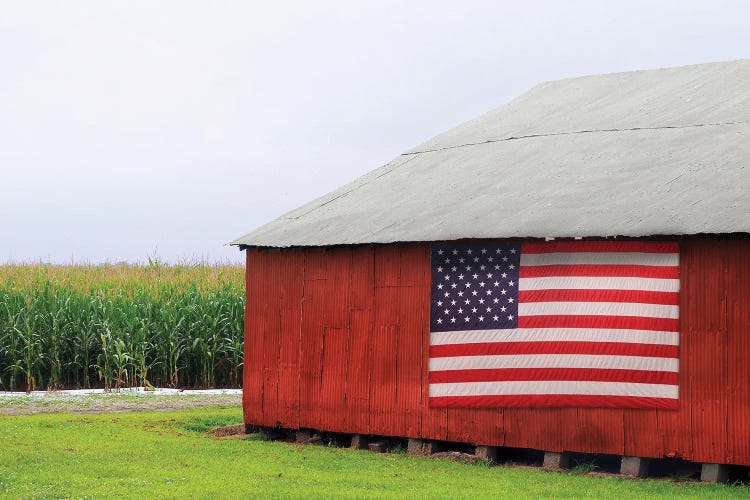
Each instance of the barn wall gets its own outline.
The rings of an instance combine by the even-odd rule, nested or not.
[[[750,465],[750,244],[747,239],[712,239],[686,238],[681,241],[680,348],[680,407],[679,411],[600,409],[434,409],[427,407],[427,354],[429,343],[429,245],[423,244],[348,247],[327,249],[247,249],[247,305],[243,403],[246,424],[468,442],[476,444],[652,457],[681,457],[694,461]]]

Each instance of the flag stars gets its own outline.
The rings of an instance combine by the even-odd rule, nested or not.
[[[491,295],[492,294],[492,290],[489,290],[489,288],[486,292],[487,295]]]
[[[456,321],[455,317],[452,317],[451,319],[451,323],[455,323]]]
[[[437,285],[438,290],[439,289],[443,289],[443,284],[441,283]]]
[[[486,267],[485,265],[481,265],[480,268],[480,270],[484,271],[485,269],[486,271]]]
[[[465,299],[465,304],[468,305],[470,304],[470,300],[469,299]]]
[[[454,289],[458,286],[457,285],[456,283],[452,283],[451,286],[452,289]]]
[[[496,248],[496,254],[501,254],[502,252],[502,250],[498,248],[497,250]]]
[[[484,287],[485,285],[485,281],[484,283],[483,281],[479,283],[480,287]]]
[[[481,248],[481,253],[484,254],[488,253],[487,252],[487,251],[484,247],[482,250]]]
[[[477,312],[477,308],[475,306],[473,309],[472,307],[472,312],[475,313]]]
[[[465,261],[465,260],[463,257],[459,259],[459,263],[463,264]]]
[[[465,287],[468,288],[472,287],[471,286],[471,284],[472,283],[469,282],[465,283]]]
[[[479,301],[480,304],[482,304],[486,301],[482,298],[480,298]]]
[[[457,267],[455,266],[454,265],[451,269],[452,272],[456,272],[457,271]]]
[[[511,254],[516,254],[516,252],[517,252],[515,248],[511,248],[510,251]]]
[[[488,306],[486,309],[486,310],[488,313],[492,312],[492,308]]]
[[[450,293],[449,292],[445,292],[444,295],[446,298],[450,296]]]
[[[488,257],[488,262],[493,262],[494,258],[492,257]]]
[[[463,313],[463,309],[461,308],[459,308],[458,311],[459,314]]]
[[[441,249],[440,249],[437,251],[438,255],[443,255],[444,251]]]
[[[493,301],[493,303],[498,304],[499,302],[499,298],[494,298]]]
[[[438,324],[442,324],[442,318],[437,318],[437,322]]]
[[[493,319],[496,323],[499,319],[499,318],[496,314],[494,317],[493,315]]]
[[[509,267],[510,270],[515,269],[515,265],[514,264],[510,264]]]
[[[479,293],[475,290],[472,291],[472,296],[475,296]],[[482,298],[481,300],[483,300]]]
[[[501,276],[503,278],[507,278],[507,273],[502,273]]]
[[[474,279],[477,279],[478,277],[478,273],[477,275],[476,273],[472,275]]]
[[[455,306],[456,304],[456,300],[451,300],[451,305]]]
[[[514,301],[514,300],[511,296],[509,299],[508,297],[508,302],[511,303],[515,302]]]
[[[514,318],[514,316],[512,315],[508,315],[508,320],[512,321]]]
[[[477,263],[478,261],[479,263],[479,257],[474,257],[473,262]]]
[[[478,319],[481,322],[485,321],[484,320],[484,316],[479,316]]]
[[[467,316],[466,318],[465,316],[465,322],[469,322],[470,320],[471,319]]]
[[[496,281],[492,284],[496,287],[500,286],[499,285],[499,282],[497,281]]]
[[[458,255],[458,250],[454,249],[452,252],[453,255]]]
[[[511,280],[511,281],[508,282],[508,285],[512,287],[513,286],[515,285],[515,282]]]
[[[500,308],[501,312],[506,312],[507,308],[504,306],[503,306]]]
[[[507,290],[503,289],[499,292],[503,295],[506,295],[507,294]]]
[[[466,266],[466,271],[470,271],[471,270],[471,266]]]
[[[468,249],[467,252],[468,255],[470,255],[474,252],[470,249]]]
[[[464,275],[462,274],[459,275],[459,280],[463,280],[464,279]]]
[[[449,280],[450,279],[450,275],[446,275],[444,278],[445,280]]]
[[[446,308],[444,311],[444,314],[447,315],[450,313],[449,309]]]
[[[451,262],[450,258],[446,258],[445,261],[446,264],[449,264]]]
[[[443,302],[439,300],[438,302],[437,300],[437,304],[439,307],[443,305]]]
[[[463,291],[459,291],[458,294],[459,297],[462,297],[464,293]]]
[[[442,273],[443,271],[443,267],[438,267],[437,269],[438,273]]]

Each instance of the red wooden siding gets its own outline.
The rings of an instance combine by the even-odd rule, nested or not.
[[[429,344],[429,246],[425,244],[366,246],[325,249],[249,249],[247,253],[247,305],[243,407],[247,424],[468,442],[475,444],[653,457],[675,456],[694,461],[750,465],[750,239],[684,238],[681,242],[680,345],[680,407],[679,411],[599,409],[434,409],[427,407],[426,354]]]

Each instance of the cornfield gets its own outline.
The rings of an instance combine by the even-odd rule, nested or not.
[[[146,265],[60,266],[38,265],[0,265],[0,390],[25,390],[102,387],[108,389],[128,386],[209,387],[240,387],[243,358],[244,277],[242,266],[213,266],[200,264],[167,266],[151,261]]]

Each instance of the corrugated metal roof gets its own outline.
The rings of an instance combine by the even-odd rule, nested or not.
[[[750,59],[675,68],[583,77],[541,84],[510,103],[436,137],[394,159],[390,163],[231,242],[237,245],[276,247],[447,240],[469,238],[633,236],[710,233],[750,232]]]

